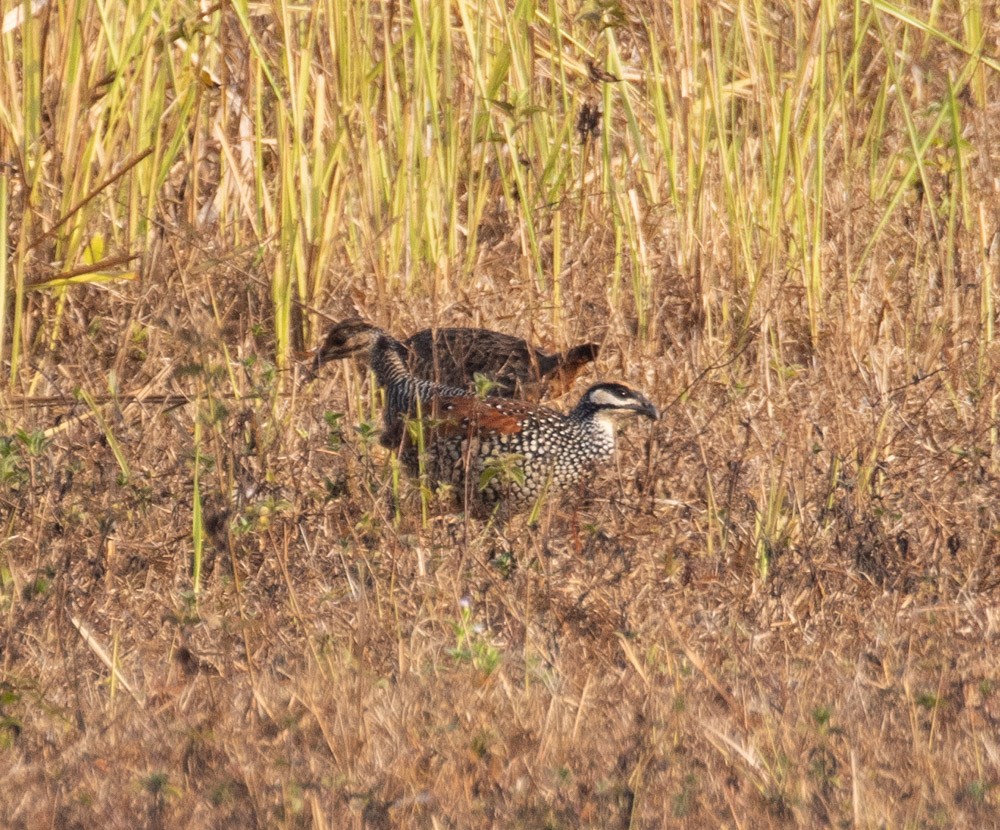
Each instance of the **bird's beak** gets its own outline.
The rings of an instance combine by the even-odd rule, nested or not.
[[[329,362],[347,357],[354,354],[354,350],[345,349],[339,344],[329,344],[325,342],[306,354],[311,358],[314,372],[319,370],[319,368]]]
[[[637,406],[635,411],[639,414],[644,416],[653,421],[657,421],[660,417],[657,409],[654,404],[647,399],[642,398],[642,404]]]

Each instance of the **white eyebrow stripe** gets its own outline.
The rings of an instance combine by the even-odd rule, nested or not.
[[[591,395],[592,402],[599,405],[619,405],[624,399],[619,395],[609,390],[601,388],[594,391]]]

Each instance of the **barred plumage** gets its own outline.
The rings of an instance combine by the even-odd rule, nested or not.
[[[388,338],[401,348],[399,352],[409,373],[415,377],[471,391],[475,385],[475,376],[480,375],[493,382],[490,395],[535,401],[565,393],[585,366],[597,358],[599,345],[591,343],[578,345],[563,353],[549,353],[531,345],[522,339],[488,329],[451,327],[423,330],[402,341]],[[331,327],[323,343],[314,353],[314,364],[317,369],[325,362],[353,355],[370,357],[381,336],[389,337],[384,331],[359,318],[348,318]]]

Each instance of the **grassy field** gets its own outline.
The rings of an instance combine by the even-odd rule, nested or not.
[[[1000,605],[997,288],[1000,253],[1000,22],[987,2],[588,0],[318,0],[314,3],[6,2],[0,39],[0,671],[0,826],[12,828],[745,828],[794,827],[936,828],[1000,826]],[[658,424],[632,424],[585,504],[547,504],[538,522],[482,523],[408,481],[378,442],[379,400],[363,368],[335,363],[310,381],[300,356],[333,320],[358,313],[401,335],[431,324],[483,324],[556,348],[596,339],[603,353],[561,409],[598,377],[642,389],[664,412]]]

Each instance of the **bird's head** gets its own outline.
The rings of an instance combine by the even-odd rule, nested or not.
[[[367,357],[383,333],[380,329],[360,318],[352,317],[334,324],[329,330],[322,344],[314,353],[314,371],[327,362],[352,356]]]
[[[577,409],[610,429],[623,416],[640,415],[655,421],[660,417],[655,406],[642,394],[622,384],[609,382],[602,382],[590,387],[584,394]]]

